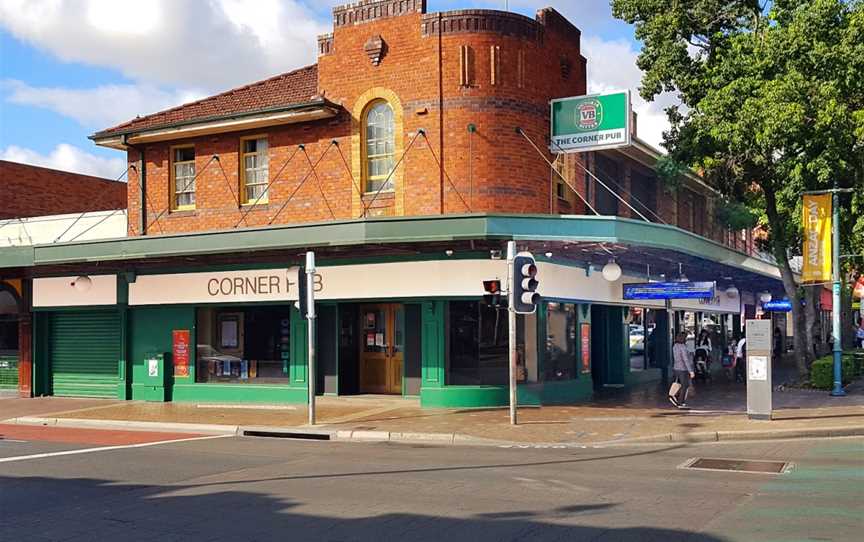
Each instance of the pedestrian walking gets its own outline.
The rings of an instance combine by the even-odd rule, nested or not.
[[[858,348],[864,348],[864,318],[862,318],[856,331],[856,340]]]
[[[676,337],[676,341],[673,347],[673,369],[674,379],[673,383],[670,387],[668,397],[671,403],[679,408],[683,408],[687,406],[686,401],[690,390],[692,386],[692,380],[695,376],[693,359],[691,357],[686,345],[686,335],[680,332]]]

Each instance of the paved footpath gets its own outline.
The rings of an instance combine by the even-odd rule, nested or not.
[[[703,385],[690,410],[677,410],[667,403],[662,388],[650,387],[629,394],[606,397],[586,405],[519,409],[519,426],[510,426],[507,409],[421,409],[417,400],[385,397],[323,397],[318,400],[318,425],[313,429],[337,438],[360,440],[424,440],[445,443],[500,443],[573,446],[641,442],[688,442],[800,437],[864,435],[864,385],[860,382],[849,387],[847,398],[832,398],[826,392],[797,390],[774,393],[775,412],[773,421],[749,420],[743,400],[744,387],[729,384]],[[291,431],[308,431],[305,405],[209,405],[107,401],[77,405],[62,399],[0,399],[0,422],[39,425],[204,433],[232,433],[252,428]],[[35,412],[27,412],[32,403]]]

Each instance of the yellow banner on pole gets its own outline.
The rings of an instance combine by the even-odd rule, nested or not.
[[[803,252],[803,269],[802,278],[803,282],[829,282],[832,277],[832,195],[827,193],[822,195],[805,195],[803,202],[804,243]]]

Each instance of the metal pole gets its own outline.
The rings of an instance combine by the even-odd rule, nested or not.
[[[507,248],[508,284],[507,290],[508,300],[508,319],[509,341],[508,350],[509,358],[509,399],[510,421],[511,425],[517,425],[517,393],[516,388],[517,384],[516,380],[517,358],[516,318],[514,292],[516,286],[513,284],[514,270],[514,261],[516,253],[516,246],[515,241],[508,241]]]
[[[314,298],[315,278],[315,256],[313,251],[306,252],[307,308],[307,319],[308,359],[308,370],[307,374],[308,384],[308,425],[315,425],[316,369],[315,318],[316,318]]]
[[[835,190],[833,194],[832,208],[833,244],[833,261],[832,265],[833,277],[833,305],[832,309],[833,339],[833,361],[834,383],[831,395],[838,397],[847,395],[842,386],[842,350],[841,337],[842,333],[841,326],[841,280],[840,257],[841,248],[840,243],[840,232],[839,193]]]

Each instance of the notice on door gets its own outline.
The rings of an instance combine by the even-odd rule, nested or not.
[[[190,343],[190,330],[173,330],[173,343],[172,351],[173,355],[174,377],[189,377]]]

